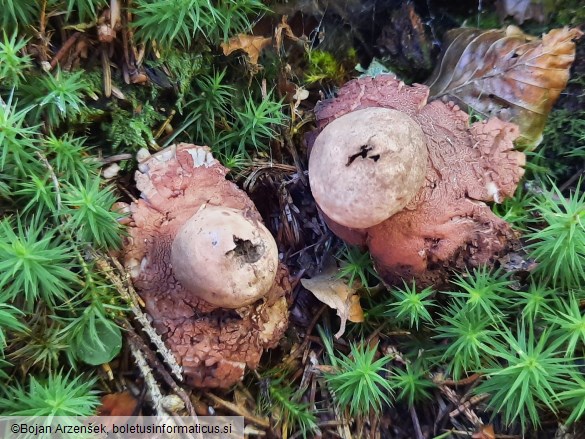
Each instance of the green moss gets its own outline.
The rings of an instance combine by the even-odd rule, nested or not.
[[[336,59],[334,55],[329,52],[318,50],[312,50],[308,52],[308,67],[305,74],[305,81],[309,84],[321,82],[330,82],[336,85],[340,85],[348,79],[348,74],[358,63],[356,50],[351,49],[343,60]]]
[[[575,26],[585,24],[585,9],[582,0],[549,0],[545,3],[548,5],[548,10],[552,15],[551,24],[555,26]]]

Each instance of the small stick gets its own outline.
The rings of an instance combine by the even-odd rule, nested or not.
[[[120,154],[102,158],[98,160],[103,165],[122,161],[127,160],[133,159],[133,155],[128,153],[123,153],[125,154]]]
[[[476,373],[474,373],[468,377],[457,381],[449,380],[441,380],[438,384],[455,387],[460,386],[465,386],[473,383],[478,380],[481,376],[480,374]]]
[[[129,192],[127,188],[122,185],[119,184],[118,183],[117,188],[126,194],[133,202],[137,202],[138,200],[134,195]]]
[[[312,331],[314,327],[323,313],[327,307],[327,305],[322,305],[311,321],[307,329],[305,338],[302,343],[295,351],[290,354],[289,358],[294,359],[296,352],[305,350],[311,340],[310,339],[309,335]]]
[[[46,6],[47,0],[43,0],[42,2],[40,18],[39,30],[39,34],[42,48],[39,52],[40,59],[43,66],[45,66],[47,62],[47,52],[48,54],[46,31]]]
[[[425,439],[421,429],[418,417],[416,411],[413,406],[409,406],[409,410],[413,424],[416,436],[417,439]]]
[[[248,421],[253,423],[264,429],[270,429],[270,424],[268,418],[262,418],[252,415],[248,411],[243,409],[237,405],[230,402],[226,401],[210,392],[206,392],[205,396],[209,398],[216,403],[221,405],[232,412],[244,417]]]
[[[41,38],[44,38],[45,34],[46,26],[46,6],[47,0],[42,0],[41,12],[40,19],[40,24],[39,29],[41,36]]]
[[[147,390],[151,397],[156,414],[158,423],[166,425],[176,425],[175,419],[180,421],[180,418],[176,418],[169,416],[165,410],[162,402],[163,396],[159,386],[155,379],[142,351],[130,340],[130,350],[134,358],[136,363],[144,378]],[[195,439],[203,439],[202,433],[195,433]],[[197,422],[197,418],[195,415],[195,422]]]
[[[585,174],[585,167],[582,167],[579,171],[574,174],[564,183],[559,187],[559,191],[562,192],[566,189],[572,184],[579,178]]]
[[[112,88],[111,71],[110,60],[107,52],[108,52],[109,48],[106,44],[102,43],[101,48],[101,59],[103,75],[103,81],[104,95],[106,98],[110,98],[112,93]]]
[[[163,395],[152,373],[152,370],[148,364],[144,355],[140,349],[133,340],[130,340],[129,346],[136,363],[144,378],[146,386],[151,397],[154,409],[158,418],[165,421],[170,418],[163,408],[162,401]]]
[[[170,386],[175,394],[179,396],[183,402],[190,416],[196,416],[196,413],[189,397],[185,391],[180,387],[176,383],[164,367],[142,339],[134,330],[130,325],[126,325],[127,334],[132,341],[139,348],[140,348],[149,364],[156,368],[162,377],[166,384]]]
[[[469,409],[478,404],[482,401],[489,398],[490,394],[485,393],[478,395],[474,396],[461,404],[454,410],[449,413],[449,417],[456,417],[464,411]]]
[[[71,48],[75,43],[80,36],[81,36],[81,32],[76,32],[70,36],[64,43],[50,63],[50,70],[54,69],[59,61],[60,61]]]
[[[114,285],[122,297],[130,306],[132,312],[144,331],[149,337],[152,343],[156,346],[157,350],[162,356],[171,371],[179,381],[183,381],[182,368],[177,362],[174,356],[164,343],[160,336],[152,326],[140,307],[145,305],[134,290],[128,273],[126,273],[126,289],[118,276],[114,274],[112,269],[105,258],[96,254],[96,262],[98,266]],[[124,272],[124,269],[118,261],[112,258],[112,262],[119,272]]]
[[[170,114],[160,127],[156,132],[154,135],[154,139],[157,140],[161,137],[163,133],[172,120],[176,113],[177,112],[173,109]]]
[[[440,390],[452,403],[458,406],[460,405],[459,399],[455,391],[448,387],[444,385],[439,385]],[[473,412],[471,408],[464,408],[462,413],[476,428],[484,424],[479,417]]]
[[[337,427],[342,424],[341,423],[340,421],[334,420],[331,420],[327,421],[323,421],[316,424],[318,428],[326,427]],[[295,439],[300,437],[303,433],[302,431],[298,431],[291,436],[290,439]]]
[[[386,321],[384,322],[376,328],[376,330],[372,332],[372,333],[366,340],[366,344],[369,345],[373,340],[375,338],[384,330],[388,323],[388,321]]]

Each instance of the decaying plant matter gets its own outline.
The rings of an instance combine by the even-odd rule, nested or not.
[[[513,140],[518,136],[518,126],[496,119],[468,124],[468,115],[453,104],[438,101],[427,103],[429,89],[422,85],[408,86],[388,74],[374,78],[366,77],[349,82],[340,90],[338,97],[320,102],[315,109],[319,134],[314,141],[312,155],[323,156],[323,149],[343,147],[339,152],[343,166],[328,176],[336,180],[329,182],[331,196],[335,198],[334,183],[347,178],[356,182],[355,192],[360,195],[345,207],[348,216],[358,209],[374,209],[371,199],[373,190],[360,180],[358,173],[362,180],[375,180],[379,174],[387,172],[387,166],[378,168],[379,163],[393,162],[393,167],[400,170],[387,181],[377,182],[379,190],[402,191],[406,181],[426,165],[401,152],[407,147],[396,143],[413,141],[414,135],[388,135],[386,141],[392,144],[384,149],[377,143],[382,137],[377,130],[366,129],[362,135],[355,134],[378,119],[388,133],[403,131],[403,119],[390,123],[377,115],[378,107],[399,111],[418,125],[424,134],[428,156],[425,175],[417,192],[409,199],[404,208],[373,226],[359,229],[346,227],[327,217],[328,224],[335,233],[349,243],[368,247],[380,273],[389,283],[399,283],[403,279],[416,279],[418,286],[445,283],[447,270],[488,263],[515,242],[515,236],[508,224],[493,214],[486,202],[499,202],[513,194],[523,173],[524,154],[514,150]],[[311,158],[309,171],[310,181],[322,186],[322,167],[328,165]],[[333,121],[339,121],[336,136],[323,141],[321,137]],[[355,113],[363,117],[346,124],[341,121]]]
[[[212,157],[208,148],[180,143],[153,155],[139,153],[139,170],[136,175],[137,186],[143,197],[129,207],[132,217],[129,240],[125,248],[125,263],[155,325],[183,368],[186,383],[199,387],[229,387],[242,378],[246,367],[255,368],[264,349],[274,347],[286,329],[288,318],[286,296],[290,289],[287,269],[279,262],[276,245],[251,200],[234,184],[224,179],[228,170]]]
[[[484,30],[469,28],[461,28],[448,31],[442,57],[428,82],[431,98],[446,97],[462,105],[467,105],[482,117],[495,117],[518,124],[521,134],[516,142],[517,146],[533,150],[540,143],[548,115],[569,80],[569,70],[575,58],[575,40],[584,34],[577,28],[553,29],[540,39],[526,34],[513,25],[503,29]]]

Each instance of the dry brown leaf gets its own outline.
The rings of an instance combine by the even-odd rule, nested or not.
[[[491,425],[487,425],[481,426],[480,430],[472,435],[472,439],[494,439],[496,438],[493,426],[490,424]]]
[[[432,98],[447,97],[469,107],[484,117],[495,117],[518,124],[522,133],[516,144],[524,149],[534,149],[540,142],[548,114],[569,79],[569,69],[575,57],[575,40],[583,34],[579,29],[553,29],[541,39],[530,37],[513,25],[504,30],[457,29],[448,33],[444,52],[441,60],[427,84]]]
[[[496,5],[499,15],[503,18],[511,16],[515,19],[517,23],[522,24],[528,20],[533,20],[539,23],[543,23],[546,21],[548,14],[554,10],[554,0],[502,0],[498,0]]]
[[[250,64],[257,67],[259,57],[263,49],[271,45],[272,41],[272,37],[266,37],[240,34],[234,37],[233,37],[226,43],[222,43],[221,45],[224,55],[228,55],[237,50],[242,50],[246,52],[249,58]]]
[[[328,365],[321,365],[317,364],[312,366],[312,369],[319,372],[326,374],[332,374],[338,371],[336,369],[334,366]]]
[[[128,392],[123,392],[104,395],[101,400],[101,404],[98,408],[97,411],[100,416],[122,416],[129,417],[135,415],[135,411],[138,401]]]
[[[347,320],[355,323],[364,322],[364,315],[355,288],[350,288],[344,280],[335,277],[335,273],[328,271],[309,279],[301,279],[302,285],[316,296],[319,300],[327,305],[331,308],[336,310],[337,314],[341,319],[341,323],[339,331],[335,335],[336,338],[341,337],[344,333]]]
[[[300,40],[300,38],[295,36],[293,31],[287,21],[288,16],[284,15],[281,19],[281,23],[277,27],[275,31],[275,46],[279,51],[282,47],[283,41],[283,35],[295,42]]]

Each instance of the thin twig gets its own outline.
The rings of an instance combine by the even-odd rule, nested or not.
[[[489,398],[490,394],[485,393],[478,395],[474,396],[468,400],[463,402],[454,410],[449,413],[449,417],[455,417],[462,413],[465,410],[469,409],[478,404],[482,401]]]
[[[41,10],[39,28],[39,34],[40,40],[41,50],[39,50],[39,55],[42,65],[46,65],[47,59],[48,47],[47,49],[46,26],[46,6],[47,0],[42,0]]]
[[[336,420],[330,420],[328,421],[323,421],[316,424],[317,428],[337,427],[337,426],[341,425],[341,422]],[[304,434],[302,430],[299,431],[290,436],[290,439],[295,439],[299,437]]]
[[[574,174],[564,183],[559,187],[559,191],[562,192],[568,188],[570,186],[578,179],[584,175],[585,175],[585,167],[582,167],[579,171]]]
[[[418,417],[415,409],[412,405],[411,407],[410,405],[409,410],[413,424],[416,436],[417,439],[425,439],[423,434],[422,431]]]
[[[121,280],[114,272],[112,268],[106,259],[100,255],[95,255],[96,262],[104,274],[115,286],[122,297],[129,305],[134,316],[157,349],[160,354],[171,371],[179,381],[183,381],[182,368],[177,362],[173,354],[164,343],[160,336],[152,326],[140,307],[143,303],[141,298],[135,292],[128,273],[126,273],[121,265],[115,258],[111,258],[110,261],[120,273],[125,273],[126,279],[125,286]]]
[[[145,383],[152,400],[153,407],[158,418],[163,419],[169,418],[162,405],[162,400],[163,396],[157,382],[152,373],[152,370],[148,364],[143,353],[137,345],[134,340],[130,340],[129,343],[130,350],[135,360],[136,364],[144,377]]]
[[[439,384],[454,387],[462,386],[466,386],[476,382],[480,377],[481,379],[481,375],[477,373],[475,373],[467,377],[457,381],[451,380],[442,380],[438,381]]]
[[[81,32],[76,32],[70,36],[65,42],[51,61],[50,64],[50,70],[54,69],[58,63],[72,47],[80,36],[81,36]]]
[[[47,1],[46,0],[42,0],[41,11],[40,20],[39,31],[41,35],[41,38],[44,38],[46,27],[46,5]]]
[[[154,139],[157,140],[161,137],[163,133],[169,125],[176,113],[177,112],[173,109],[170,114],[161,125],[154,135]]]
[[[212,393],[207,392],[205,395],[216,403],[221,405],[225,408],[238,415],[243,417],[250,422],[255,424],[264,429],[270,429],[270,424],[268,418],[261,418],[253,415],[246,410],[239,406],[228,401],[226,401]]]
[[[167,385],[169,385],[175,394],[179,396],[183,402],[190,416],[197,416],[189,396],[182,388],[178,386],[171,376],[160,362],[156,356],[148,347],[142,338],[136,333],[132,327],[128,325],[125,328],[130,339],[140,348],[149,364],[157,369],[157,371],[161,376]]]
[[[312,331],[314,327],[323,313],[327,307],[327,305],[322,305],[309,324],[305,333],[306,333],[305,340],[304,338],[303,342],[295,351],[290,353],[289,358],[291,361],[297,356],[293,354],[295,354],[298,352],[303,352],[310,342],[311,341],[309,335]]]
[[[380,325],[370,334],[366,340],[366,345],[369,345],[373,340],[375,338],[385,329],[389,322],[390,321],[385,321]]]
[[[152,373],[152,370],[149,366],[143,353],[133,340],[130,340],[129,346],[136,363],[143,376],[147,390],[150,395],[157,418],[158,424],[163,425],[176,425],[177,421],[181,423],[181,418],[172,417],[165,411],[163,401],[163,396],[159,386]],[[203,439],[202,433],[195,433],[195,439]],[[197,418],[195,414],[195,422],[197,422]]]
[[[104,95],[106,98],[110,98],[112,93],[112,87],[111,72],[110,59],[108,54],[109,48],[108,44],[102,43],[100,53],[101,51],[101,58],[103,77],[103,83]]]
[[[100,163],[104,165],[107,164],[133,159],[134,155],[127,153],[122,153],[124,154],[119,154],[107,157],[101,158],[99,160]]]
[[[442,394],[446,396],[451,402],[457,406],[459,406],[460,402],[459,398],[457,394],[454,390],[450,388],[445,385],[439,385],[439,388]],[[461,413],[476,427],[483,425],[483,422],[471,408],[467,407]]]

